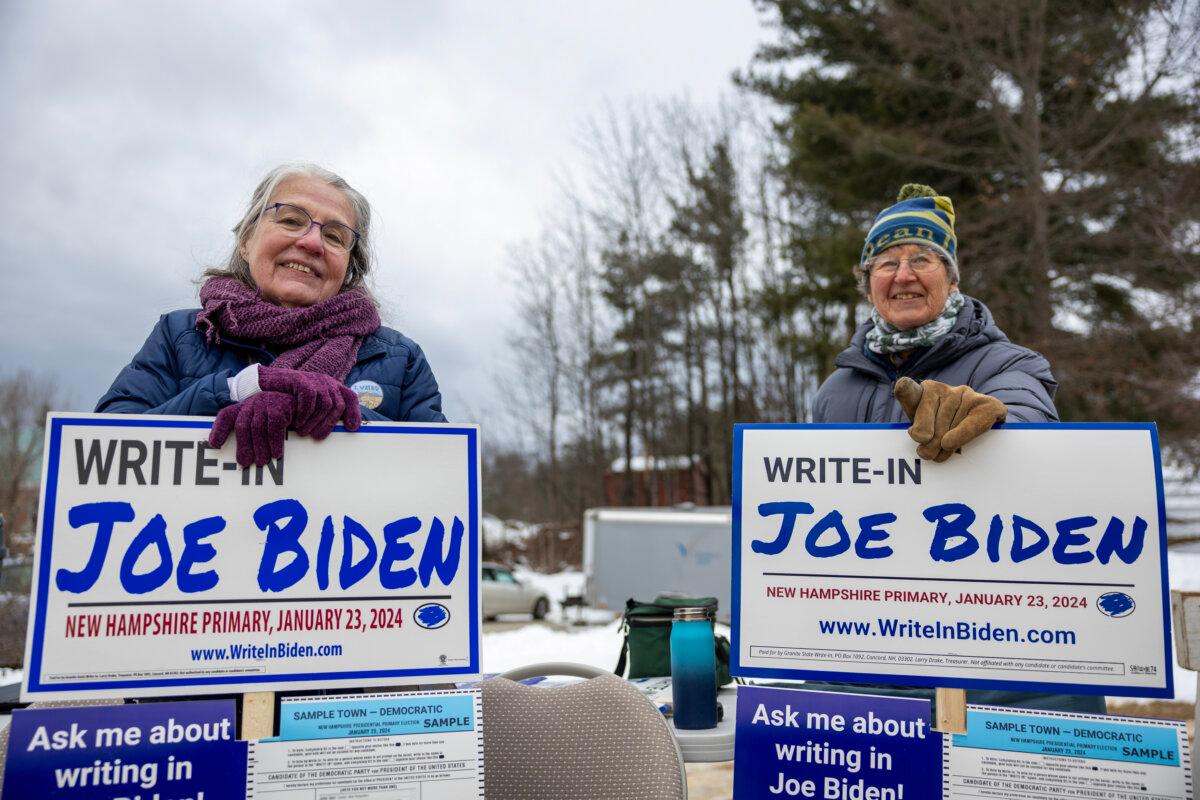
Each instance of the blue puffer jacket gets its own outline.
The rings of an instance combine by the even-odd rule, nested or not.
[[[224,336],[219,346],[209,345],[194,323],[199,309],[187,309],[164,314],[133,361],[122,370],[107,393],[98,401],[96,412],[212,416],[231,403],[227,379],[251,363],[270,364],[276,356],[261,346]],[[437,382],[418,344],[396,331],[383,326],[363,340],[356,362],[344,382],[349,386],[361,381],[375,381],[383,390],[383,399],[376,409],[362,408],[363,420],[386,421],[445,422]]]
[[[837,369],[820,387],[813,408],[813,422],[908,422],[893,392],[894,382],[905,375],[917,381],[932,379],[952,386],[966,385],[978,392],[996,397],[1009,406],[1008,421],[1043,422],[1059,420],[1053,400],[1057,385],[1047,360],[1036,352],[1012,343],[996,325],[989,310],[982,302],[964,295],[964,304],[951,331],[932,347],[919,349],[896,369],[886,357],[865,350],[865,335],[873,325],[869,320],[858,328],[849,347],[835,359]]]

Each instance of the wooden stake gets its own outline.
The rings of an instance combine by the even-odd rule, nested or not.
[[[1189,670],[1200,670],[1200,592],[1173,590],[1171,594],[1172,613],[1174,620],[1176,659],[1179,665]],[[1200,731],[1200,703],[1194,711],[1194,730]],[[1193,748],[1193,776],[1200,765],[1200,756]],[[1197,688],[1200,689],[1200,676],[1197,676]],[[1172,665],[1167,664],[1165,669],[1171,669]]]
[[[241,738],[247,741],[270,737],[274,734],[274,706],[275,696],[273,692],[243,693]]]
[[[938,687],[935,694],[936,716],[937,723],[935,729],[944,733],[956,733],[965,734],[967,730],[966,721],[966,702],[964,689]]]

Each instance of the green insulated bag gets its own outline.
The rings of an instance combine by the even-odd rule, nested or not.
[[[614,673],[630,679],[645,677],[667,676],[671,675],[670,638],[674,609],[681,607],[700,607],[706,609],[710,620],[715,620],[718,604],[716,597],[690,598],[660,595],[651,602],[628,599],[623,617],[624,642]],[[715,635],[717,685],[724,685],[732,681],[729,669],[731,649],[728,639],[720,635]]]

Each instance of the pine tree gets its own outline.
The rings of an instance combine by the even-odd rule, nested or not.
[[[671,230],[680,247],[687,252],[690,271],[680,270],[679,276],[688,278],[687,301],[697,306],[691,313],[711,321],[688,326],[689,340],[697,329],[709,328],[713,335],[709,343],[716,362],[715,384],[719,387],[719,405],[714,421],[707,418],[710,405],[706,396],[691,404],[700,411],[699,426],[703,432],[699,449],[709,481],[707,497],[724,502],[731,494],[732,431],[734,423],[750,419],[750,399],[744,385],[746,351],[743,299],[740,274],[747,231],[739,196],[738,181],[727,138],[719,138],[709,149],[702,169],[685,164],[688,192],[687,201],[675,199]],[[704,362],[710,348],[701,346],[697,357]],[[698,388],[706,395],[707,374],[702,376]]]
[[[1065,419],[1155,419],[1167,440],[1198,453],[1196,381],[1200,363],[1196,305],[1200,284],[1200,159],[1197,149],[1197,9],[1194,2],[1059,0],[873,2],[861,0],[756,0],[760,9],[778,19],[779,41],[762,47],[740,82],[774,101],[781,111],[776,130],[787,147],[783,176],[791,192],[813,209],[814,235],[802,239],[808,268],[830,277],[851,263],[817,264],[822,238],[832,259],[846,259],[845,231],[866,231],[874,214],[891,202],[899,185],[912,181],[933,185],[956,202],[964,290],[989,304],[1002,328],[1015,340],[1047,354],[1061,383],[1057,404]]]

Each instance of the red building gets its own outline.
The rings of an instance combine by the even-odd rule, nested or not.
[[[667,507],[688,502],[702,507],[709,504],[706,477],[703,464],[697,456],[674,456],[657,458],[652,461],[640,456],[632,459],[629,465],[628,476],[632,493],[631,498],[626,495],[627,472],[624,458],[616,459],[604,477],[604,497],[606,506]]]

